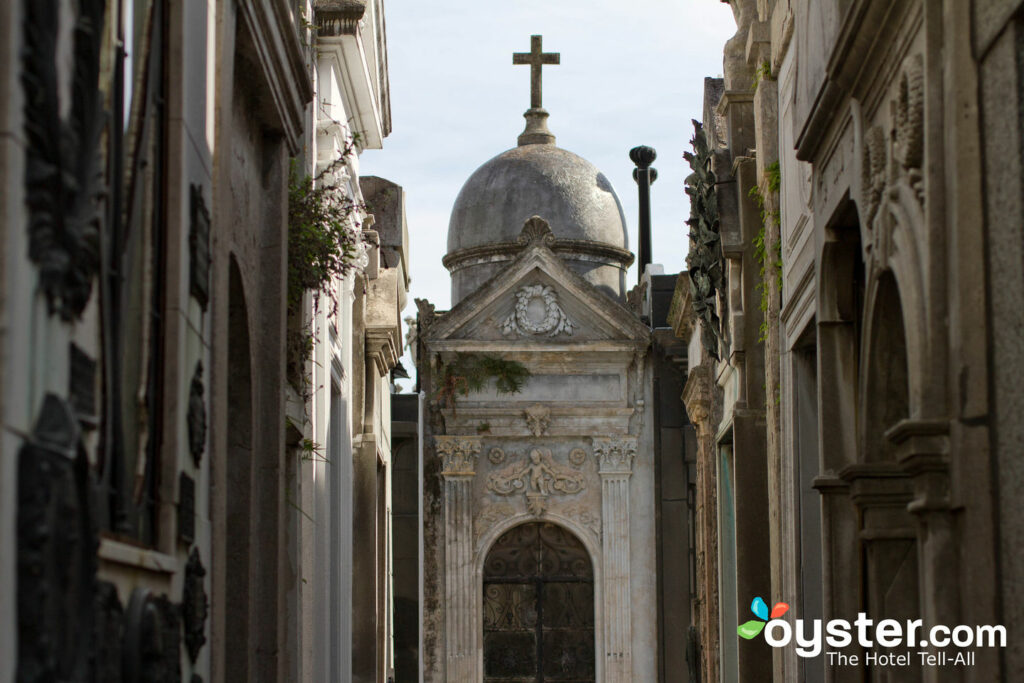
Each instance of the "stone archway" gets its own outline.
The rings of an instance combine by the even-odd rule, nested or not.
[[[511,682],[522,683],[581,683],[595,681],[594,632],[594,571],[590,556],[583,544],[574,534],[552,523],[532,522],[513,527],[499,537],[487,554],[483,572],[483,654],[485,683]]]

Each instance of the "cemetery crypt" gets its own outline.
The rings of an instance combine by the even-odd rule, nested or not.
[[[424,668],[428,681],[518,680],[622,682],[657,679],[655,478],[651,395],[650,330],[626,304],[625,271],[632,262],[621,205],[607,179],[591,163],[555,145],[541,101],[541,65],[558,63],[559,55],[543,52],[539,35],[533,37],[531,52],[514,55],[514,62],[532,67],[531,105],[517,146],[484,163],[465,183],[452,209],[444,264],[452,277],[452,309],[442,313],[420,300],[416,352],[421,388],[427,397],[424,480]],[[520,364],[528,372],[516,393],[503,392],[493,379],[463,395],[458,374],[474,364]]]

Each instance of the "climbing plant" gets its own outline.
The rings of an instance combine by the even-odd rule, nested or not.
[[[683,152],[684,159],[689,163],[692,173],[685,179],[685,190],[690,199],[690,217],[686,222],[690,229],[689,234],[691,243],[687,261],[694,313],[700,321],[703,345],[714,359],[719,359],[719,345],[723,338],[723,330],[718,312],[717,299],[721,298],[724,304],[726,295],[723,252],[721,244],[720,223],[715,187],[716,179],[711,167],[712,153],[708,145],[707,135],[699,121],[693,120],[695,132],[691,142],[693,152]]]
[[[457,395],[467,396],[470,392],[482,390],[492,380],[498,394],[511,394],[518,393],[530,375],[529,370],[521,363],[484,354],[468,353],[456,353],[453,359],[441,369],[435,397],[442,406],[454,409]]]
[[[312,292],[314,311],[318,310],[321,295],[329,293],[330,283],[337,278],[343,278],[359,267],[365,257],[365,245],[359,217],[363,207],[335,185],[335,175],[345,163],[350,150],[344,150],[338,159],[314,177],[300,174],[293,163],[289,181],[288,214],[288,240],[287,301],[289,321],[287,342],[289,363],[293,376],[310,356],[314,341],[309,321],[304,320],[302,305],[305,292]],[[331,314],[335,312],[337,301],[331,300]]]
[[[780,214],[778,209],[769,209],[760,185],[754,185],[749,192],[749,196],[757,201],[761,212],[761,226],[752,243],[759,266],[759,280],[756,287],[760,294],[760,309],[765,315],[768,310],[769,286],[765,276],[769,266],[773,269],[777,288],[780,292],[782,287],[782,268],[781,239],[776,239],[772,245],[766,244],[766,227],[770,220],[774,226],[780,224]],[[770,196],[777,195],[781,186],[781,176],[779,162],[775,161],[764,170],[764,186]],[[759,341],[763,341],[767,338],[768,328],[768,320],[766,314],[762,319],[759,332]]]

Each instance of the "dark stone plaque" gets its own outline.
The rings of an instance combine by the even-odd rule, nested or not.
[[[18,459],[17,541],[17,586],[18,659],[16,681],[57,681],[86,680],[91,664],[91,638],[82,636],[94,631],[96,556],[97,541],[92,516],[90,469],[84,453],[80,450],[78,421],[66,401],[50,393],[45,398],[32,435],[20,449]]]
[[[191,189],[191,220],[189,237],[190,257],[190,293],[200,304],[204,313],[208,307],[210,283],[209,279],[211,258],[209,242],[210,218],[202,193],[201,185],[192,184]]]
[[[201,361],[197,363],[191,383],[187,417],[189,448],[197,468],[200,464],[205,447],[207,428],[207,422],[204,398],[203,369]]]
[[[103,581],[97,584],[96,599],[95,643],[93,681],[97,683],[121,683],[123,623],[124,619],[124,612],[114,584]]]
[[[133,591],[126,613],[124,645],[123,683],[177,683],[181,680],[180,661],[180,616],[178,608],[164,596],[156,596],[147,588],[137,588]]]
[[[183,472],[179,476],[178,530],[179,539],[186,544],[190,544],[194,541],[195,519],[195,481],[187,474]]]
[[[95,428],[98,423],[96,404],[96,377],[97,365],[96,361],[72,342],[70,346],[70,365],[69,394],[71,406],[83,426],[89,428]]]
[[[205,590],[203,580],[207,573],[201,561],[198,548],[192,548],[186,567],[182,604],[182,610],[185,644],[190,659],[194,664],[200,650],[206,641],[205,632],[205,624],[208,614],[208,599]]]

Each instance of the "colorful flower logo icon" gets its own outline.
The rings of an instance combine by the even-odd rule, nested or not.
[[[775,604],[770,613],[767,605],[761,597],[756,597],[751,604],[751,610],[758,619],[750,620],[737,627],[738,635],[749,640],[759,635],[764,628],[768,620],[780,617],[788,611],[789,607],[787,603],[780,602]]]

